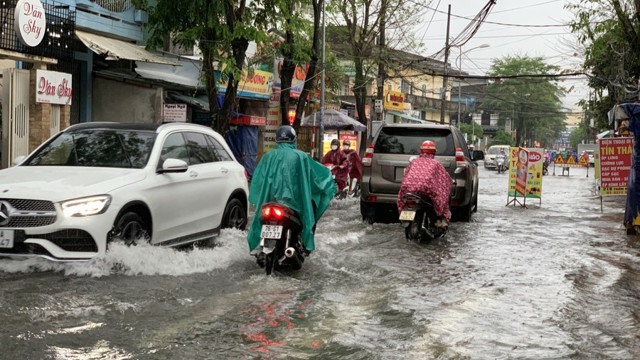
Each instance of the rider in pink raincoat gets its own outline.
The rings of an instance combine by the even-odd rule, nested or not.
[[[348,160],[346,155],[339,147],[340,144],[338,139],[333,139],[331,142],[331,150],[325,154],[321,160],[321,163],[326,164],[330,164],[334,165],[332,172],[335,176],[335,181],[338,188],[338,192],[342,191],[346,188],[347,184],[347,180],[349,172],[348,165]]]
[[[438,221],[435,226],[447,226],[450,220],[449,201],[452,182],[451,177],[443,166],[435,158],[436,149],[435,144],[431,141],[427,140],[422,143],[420,156],[409,163],[405,170],[403,179],[397,200],[397,204],[399,213],[404,209],[405,205],[403,201],[404,195],[408,193],[420,194],[429,197],[432,201],[437,216],[442,218],[446,222]]]

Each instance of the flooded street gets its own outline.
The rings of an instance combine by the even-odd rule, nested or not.
[[[626,235],[623,227],[624,197],[605,198],[603,206],[594,191],[593,169],[572,169],[569,176],[545,176],[542,203],[528,199],[528,209],[506,205],[508,175],[486,170],[480,166],[479,209],[470,223],[452,223],[447,237],[427,245],[406,242],[400,224],[362,224],[357,199],[334,201],[319,224],[316,239],[317,249],[298,272],[267,277],[248,254],[245,232],[224,231],[216,247],[183,251],[148,246],[116,247],[105,257],[87,263],[59,264],[41,260],[14,261],[0,260],[0,339],[3,359],[448,359],[558,359],[575,358],[640,359],[640,239]]]

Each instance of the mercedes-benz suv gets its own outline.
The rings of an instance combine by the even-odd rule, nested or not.
[[[436,158],[445,168],[455,181],[455,191],[450,203],[453,220],[469,221],[473,212],[477,210],[478,188],[478,166],[476,161],[485,158],[482,151],[469,150],[462,134],[458,128],[448,125],[426,124],[384,124],[378,132],[373,142],[368,148],[363,159],[363,170],[360,207],[363,220],[372,223],[376,222],[391,223],[398,221],[398,215],[396,201],[406,167],[412,158],[419,155],[421,142],[431,140],[437,145]]]

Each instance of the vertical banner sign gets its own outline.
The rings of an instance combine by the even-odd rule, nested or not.
[[[627,192],[627,182],[632,161],[633,145],[633,137],[620,137],[614,138],[599,139],[600,159],[600,193],[602,196],[613,195],[625,195]]]
[[[526,191],[528,168],[528,151],[524,148],[519,148],[518,150],[516,164],[516,182],[515,189],[516,193],[519,193],[524,196],[526,195]]]
[[[263,134],[263,154],[275,149],[276,145],[275,138],[276,131],[280,122],[280,111],[279,107],[280,97],[280,93],[274,91],[271,96],[269,102],[269,106],[267,115],[266,124]]]
[[[541,199],[542,191],[542,174],[544,158],[544,150],[540,148],[525,148],[528,152],[528,162],[526,180],[526,197],[529,198]],[[516,180],[518,167],[517,164],[519,160],[519,148],[511,146],[510,151],[509,185],[508,194],[510,197],[514,197],[516,193]]]
[[[14,29],[20,41],[25,45],[31,47],[36,47],[41,43],[45,35],[47,22],[46,20],[44,8],[40,0],[18,0],[14,13]]]

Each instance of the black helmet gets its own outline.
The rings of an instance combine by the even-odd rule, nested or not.
[[[276,142],[278,143],[283,142],[287,142],[291,143],[296,141],[296,133],[293,127],[287,125],[283,125],[276,130]]]
[[[339,146],[340,145],[340,141],[337,139],[332,139],[331,144],[331,146],[335,145]]]

